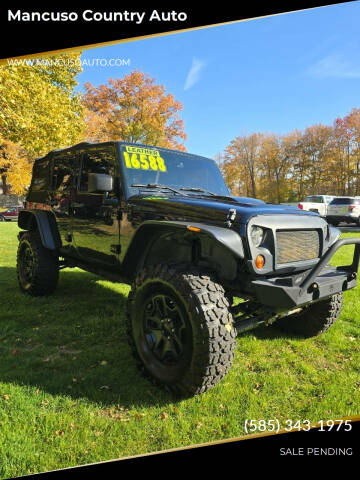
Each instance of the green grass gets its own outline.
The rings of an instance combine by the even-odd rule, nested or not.
[[[284,427],[285,419],[313,421],[360,414],[360,310],[359,287],[345,294],[345,305],[339,321],[323,336],[306,340],[281,334],[274,327],[262,328],[238,337],[235,362],[228,376],[214,389],[202,396],[180,401],[157,389],[141,377],[132,358],[125,336],[124,311],[129,287],[108,282],[76,269],[61,272],[59,286],[55,294],[46,298],[32,298],[20,294],[17,284],[15,266],[18,228],[14,223],[0,224],[0,477],[4,478],[212,441],[244,435],[245,419],[278,419]],[[346,247],[337,253],[336,264],[350,263],[352,247]]]

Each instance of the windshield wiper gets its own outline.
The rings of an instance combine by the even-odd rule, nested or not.
[[[187,195],[174,188],[165,185],[153,184],[132,184],[131,187],[145,188],[152,189],[159,189],[161,190],[166,189],[171,191],[177,194],[182,195]]]
[[[180,190],[190,191],[195,192],[203,193],[207,193],[213,196],[216,196],[216,194],[212,192],[201,188],[187,187],[181,187]]]
[[[202,193],[206,193],[214,197],[221,199],[228,199],[232,197],[230,196],[222,195],[203,189],[199,188],[187,187],[183,187],[179,189],[181,190],[190,191]]]

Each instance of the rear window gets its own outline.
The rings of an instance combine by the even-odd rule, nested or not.
[[[315,203],[324,203],[324,201],[323,197],[313,196],[307,196],[305,200],[306,202]]]
[[[360,205],[360,199],[358,199],[351,197],[341,197],[333,199],[330,205]]]

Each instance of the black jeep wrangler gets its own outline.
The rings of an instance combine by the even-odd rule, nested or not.
[[[156,383],[181,395],[193,395],[207,391],[224,377],[233,362],[236,334],[264,324],[269,325],[276,321],[280,329],[306,336],[321,334],[334,323],[341,311],[344,291],[355,287],[360,253],[360,238],[339,239],[340,232],[317,214],[282,205],[269,205],[259,200],[231,196],[215,162],[204,157],[157,147],[119,142],[108,142],[99,144],[83,143],[65,149],[55,150],[34,162],[32,181],[24,209],[19,215],[18,223],[21,228],[16,266],[21,291],[34,296],[51,294],[56,288],[60,268],[77,267],[114,281],[132,284],[127,307],[127,328],[130,345],[142,371]],[[335,268],[327,264],[340,246],[356,243],[352,265]],[[234,304],[234,296],[242,299]]]

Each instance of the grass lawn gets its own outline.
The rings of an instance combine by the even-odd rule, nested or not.
[[[244,424],[246,419],[279,419],[283,427],[286,419],[316,421],[360,414],[360,287],[346,293],[343,311],[338,322],[322,336],[306,340],[281,334],[275,327],[261,328],[238,337],[235,362],[228,376],[214,389],[202,396],[180,401],[155,388],[139,374],[126,341],[124,325],[124,310],[129,287],[111,283],[77,269],[61,271],[58,291],[48,298],[33,298],[22,295],[18,290],[15,267],[18,226],[13,223],[2,223],[0,229],[0,476],[4,478],[128,456],[245,435]],[[338,252],[335,260],[337,264],[350,263],[353,247],[345,247]]]

